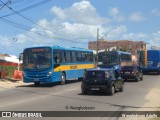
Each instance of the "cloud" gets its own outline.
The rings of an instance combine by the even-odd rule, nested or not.
[[[74,47],[72,46],[87,48],[88,44],[88,41],[95,40],[96,40],[97,34],[97,28],[101,29],[100,30],[100,34],[107,32],[108,28],[104,25],[110,22],[109,21],[108,19],[100,16],[96,9],[90,2],[91,1],[79,1],[81,2],[76,2],[71,5],[70,7],[62,8],[58,6],[53,6],[50,10],[53,16],[53,20],[48,20],[44,18],[36,22],[40,25],[38,26],[34,26],[27,32],[21,33],[17,33],[17,36],[14,37],[18,40],[16,42],[12,41],[13,37],[7,37],[6,40],[5,45],[3,45],[3,48],[8,47],[12,48],[12,50],[8,50],[9,53],[18,55],[19,53],[23,51],[24,48],[37,46],[48,45],[58,45],[66,47]],[[5,40],[3,35],[2,39]]]
[[[158,8],[154,9],[151,11],[152,14],[156,16],[160,16],[160,9],[156,9]]]
[[[108,13],[112,18],[112,20],[119,22],[121,22],[125,20],[125,18],[119,10],[118,8],[114,7],[110,7]]]
[[[1,48],[6,48],[12,45],[11,43],[11,39],[9,37],[5,36],[0,36],[1,46]]]
[[[74,23],[77,22],[83,24],[95,25],[96,24],[103,24],[108,20],[106,20],[98,15],[98,14],[95,7],[88,1],[80,1],[82,2],[77,2],[72,5],[71,7],[62,9],[63,8],[56,7],[58,6],[53,6],[51,10],[51,12],[55,15],[56,19],[63,21],[64,21],[68,20],[66,21]]]
[[[115,8],[110,8],[110,14],[111,16],[115,16],[119,14],[119,10],[118,9],[114,7]]]
[[[65,11],[60,8],[56,6],[54,6],[53,8],[52,6],[51,12],[56,15],[57,18],[61,20],[65,20],[67,16],[65,13]]]
[[[13,37],[9,36],[8,37],[4,36],[0,36],[0,39],[2,43],[0,46],[2,48],[11,48],[9,49],[8,49],[8,53],[17,55],[21,52],[22,52],[24,48],[36,46],[49,45],[58,45],[66,47],[74,47],[72,46],[87,48],[88,46],[88,41],[92,41],[97,39],[97,30],[99,27],[99,38],[103,37],[104,35],[104,39],[111,40],[133,39],[134,40],[148,40],[148,38],[152,38],[153,39],[153,43],[160,42],[158,41],[160,37],[159,35],[160,31],[158,31],[151,36],[144,33],[128,33],[128,29],[127,26],[118,24],[118,26],[112,26],[111,21],[118,23],[120,22],[124,22],[126,18],[118,8],[114,7],[110,7],[108,13],[110,16],[110,18],[105,18],[101,16],[100,15],[97,11],[95,7],[89,2],[91,1],[79,1],[81,2],[76,2],[71,5],[70,7],[62,8],[58,6],[54,6],[50,9],[53,18],[51,20],[47,20],[46,18],[41,19],[36,23],[40,25],[38,26],[34,26],[27,32],[22,33],[18,33],[16,37],[18,41],[14,42]],[[130,20],[137,21],[141,21],[145,19],[142,15],[141,13],[137,12],[135,13],[134,13],[130,16]],[[5,51],[0,49],[2,53],[5,53]]]
[[[146,20],[145,19],[145,17],[139,12],[133,12],[129,17],[130,20],[133,21],[138,22]]]
[[[151,34],[153,35],[151,35],[149,43],[155,46],[160,46],[160,41],[159,43],[160,39],[160,30],[154,33]]]
[[[149,50],[151,47],[152,46],[158,46],[156,47],[160,46],[160,41],[159,43],[160,39],[160,31],[158,31],[156,32],[151,34],[139,33],[127,33],[123,34],[122,38],[123,36],[123,39],[132,40],[139,41],[143,41],[147,43],[149,43],[148,46]]]
[[[123,35],[123,39],[134,40],[140,40],[140,41],[144,40],[149,37],[147,34],[143,33],[127,33]]]

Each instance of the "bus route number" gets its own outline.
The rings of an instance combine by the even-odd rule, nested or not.
[[[77,69],[77,65],[73,65],[69,67],[71,68],[69,69]]]

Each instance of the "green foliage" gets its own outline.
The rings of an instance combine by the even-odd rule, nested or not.
[[[1,70],[5,70],[6,72],[6,77],[11,78],[12,78],[15,70],[17,70],[17,66],[1,66]],[[21,66],[20,69],[21,70],[22,70]]]

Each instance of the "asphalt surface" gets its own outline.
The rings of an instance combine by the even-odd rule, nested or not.
[[[142,108],[147,101],[146,99],[146,95],[154,88],[160,88],[160,76],[154,75],[145,75],[143,81],[136,82],[132,81],[128,81],[124,83],[124,91],[122,92],[118,92],[111,96],[105,93],[101,93],[97,91],[93,92],[91,92],[87,95],[82,95],[81,92],[81,87],[80,89],[81,82],[73,81],[73,80],[65,85],[53,84],[44,84],[38,87],[36,87],[33,85],[29,85],[17,86],[19,87],[9,89],[4,87],[0,87],[0,111],[78,111],[81,107],[81,111],[86,111],[86,109],[84,110],[84,108],[89,108],[87,110],[92,111],[135,111]],[[112,119],[117,120],[122,118],[109,117],[105,117],[101,116],[102,117],[77,117],[76,119],[90,120],[103,120],[107,119],[112,120]],[[63,117],[59,116],[59,117],[50,118],[46,118],[44,119],[61,120],[66,119],[71,120],[76,118],[74,117]],[[150,107],[145,106],[146,109],[151,107],[153,106],[148,106]],[[39,118],[33,118],[36,119],[41,119]]]

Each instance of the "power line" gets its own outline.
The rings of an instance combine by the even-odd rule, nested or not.
[[[19,28],[27,31],[32,28],[30,28],[30,27],[22,25],[23,24],[16,23],[7,19],[1,18],[0,20],[14,26],[14,27],[18,27]]]
[[[32,29],[30,27],[26,26],[25,26],[21,24],[16,23],[7,19],[1,18],[3,19],[0,19],[2,21],[14,26],[14,27],[22,29],[26,31],[29,31],[27,30]],[[63,41],[61,40],[66,40],[72,42],[81,43],[85,43],[87,42],[82,42],[76,41],[62,37],[51,36],[53,37],[45,35],[37,33],[35,33],[33,34],[41,35],[49,37],[60,40]],[[49,44],[48,42],[47,44]]]
[[[18,15],[23,18],[34,24],[38,26],[51,32],[53,31],[50,31],[50,30],[46,28],[41,26],[28,18],[24,16],[18,12],[14,10],[3,2],[4,1],[0,0],[3,4],[7,6],[12,12],[13,10],[13,13]],[[1,20],[3,18],[3,22],[4,21],[6,21],[10,23],[13,23],[13,22],[10,21],[5,19],[3,17],[5,16],[0,17]],[[45,2],[43,1],[41,2],[39,3],[41,3]],[[49,1],[51,0],[47,0]],[[5,17],[7,17],[6,15]],[[23,26],[22,24],[21,26]],[[16,23],[14,23],[14,24],[15,24]]]
[[[18,0],[14,1],[12,0],[12,2],[10,3],[15,4],[23,2],[28,0]],[[32,1],[33,1],[34,0],[32,0]]]
[[[15,11],[11,8],[9,7],[7,7],[11,9],[9,10],[11,10],[17,14],[18,15],[29,21],[34,24],[38,26],[51,32],[52,34],[53,32],[46,28],[41,26],[38,24],[34,22],[28,18]],[[87,43],[85,42],[80,42],[68,39],[60,37],[56,37],[56,38],[63,39],[67,40],[71,42],[83,43]]]
[[[22,6],[27,6],[27,4],[30,4],[31,6],[31,3],[35,3],[36,0],[21,0],[23,1],[19,0],[19,3],[18,0],[15,4],[11,4],[15,7],[13,8],[22,8]]]
[[[38,3],[25,8],[21,9],[17,11],[16,12],[20,13],[25,11],[39,6],[43,4],[51,1],[52,0],[44,0]],[[14,12],[7,14],[0,17],[1,18],[7,17],[15,14]]]
[[[39,39],[39,40],[27,35],[28,37],[34,40],[43,42],[44,43],[48,45],[50,45],[50,43],[44,42],[44,41]],[[24,34],[19,31],[17,31],[18,33],[22,34]],[[18,40],[18,39],[17,38],[17,40]]]
[[[38,26],[44,29],[49,31],[49,32],[53,33],[53,32],[46,28],[42,26],[41,26],[33,21],[26,17],[19,13],[21,12],[17,11],[16,11],[12,9],[12,8],[7,5],[6,6],[12,11],[13,11],[12,15],[13,13],[16,14],[25,19]],[[27,29],[23,27],[27,27],[26,26],[19,24],[15,24],[17,23],[4,19],[3,20],[3,21],[13,24],[15,26],[17,26],[21,28],[22,29],[27,30]],[[86,43],[87,42],[83,42],[75,41],[70,39],[59,37],[53,37],[51,38],[56,38],[62,40],[62,39],[65,40],[72,42],[82,43]],[[0,17],[2,20],[2,17],[6,17],[8,16],[4,16]],[[81,39],[85,39],[83,38],[78,38]],[[1,0],[0,1],[4,4]],[[39,33],[38,35],[40,35]],[[49,37],[48,35],[47,37]],[[11,15],[11,14],[10,13],[10,15]]]
[[[1,11],[8,3],[12,3],[10,2],[12,1],[8,0],[8,2],[4,3],[1,1],[3,4],[1,4],[2,6],[0,9]]]
[[[13,14],[14,13],[25,19],[34,24],[35,24],[35,25],[40,27],[53,33],[53,32],[46,28],[40,25],[28,18],[18,12],[14,10],[10,7],[7,5],[6,5],[12,12],[13,10]],[[0,1],[4,4],[1,0]]]

